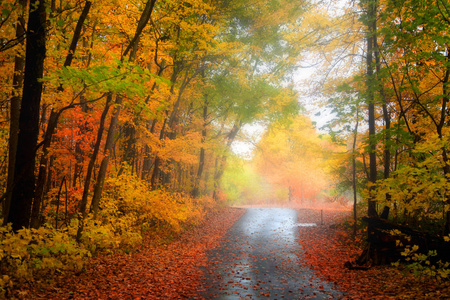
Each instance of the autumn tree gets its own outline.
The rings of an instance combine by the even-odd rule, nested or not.
[[[46,53],[46,5],[44,1],[30,1],[30,9],[28,18],[24,76],[23,90],[19,120],[19,131],[17,145],[15,166],[10,207],[7,220],[13,224],[13,229],[18,230],[24,227],[29,227],[30,221],[31,207],[34,195],[35,181],[35,163],[39,130],[39,117],[42,88],[42,79],[44,71],[44,60]]]

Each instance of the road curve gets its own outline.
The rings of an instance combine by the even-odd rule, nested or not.
[[[268,208],[250,208],[238,222],[230,229],[221,245],[208,252],[208,267],[204,270],[205,276],[205,287],[199,294],[206,299],[340,299],[345,298],[342,292],[336,290],[332,284],[322,280],[311,270],[302,263],[302,251],[298,242],[298,229],[297,212],[292,209]]]

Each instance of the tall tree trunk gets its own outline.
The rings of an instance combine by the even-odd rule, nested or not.
[[[149,180],[150,173],[152,166],[152,161],[151,151],[150,147],[146,144],[144,148],[144,157],[142,166],[142,170],[141,179],[144,180]],[[157,121],[156,117],[151,123],[149,133],[153,135],[156,125]]]
[[[31,227],[36,228],[40,227],[40,216],[39,218],[40,209],[43,197],[46,175],[48,167],[48,157],[53,135],[56,131],[59,117],[64,110],[74,107],[70,105],[58,111],[52,109],[50,115],[44,139],[42,156],[40,160],[38,177],[31,215]],[[91,1],[86,1],[84,8],[78,20],[69,49],[69,51],[64,63],[64,67],[70,66],[72,62],[81,34],[81,30],[89,12],[91,5]],[[63,91],[61,85],[58,89],[59,93]]]
[[[218,167],[217,165],[216,171],[214,175],[214,187],[213,198],[217,200],[218,199],[218,195],[220,188],[220,181],[223,175],[226,165],[227,158],[227,154],[225,153],[224,153],[221,158],[218,162]],[[227,139],[226,150],[228,151],[231,147],[231,146],[239,131],[242,125],[241,121],[234,123],[233,127],[229,133],[228,132]]]
[[[150,179],[151,188],[152,190],[156,190],[158,188],[159,184],[160,170],[160,166],[161,160],[159,156],[157,155],[155,158],[153,165],[154,165],[151,180]],[[164,137],[165,128],[167,123],[167,117],[164,121],[163,125],[160,132],[160,136],[159,138],[161,141]]]
[[[38,228],[40,225],[40,210],[43,197],[44,193],[44,189],[47,176],[48,162],[49,150],[51,142],[51,137],[54,133],[59,115],[52,110],[48,123],[43,145],[43,152],[40,160],[38,176],[36,184],[36,188],[35,195],[32,208],[31,217],[31,228]]]
[[[94,186],[94,192],[91,205],[90,211],[93,212],[95,219],[97,216],[101,196],[103,189],[104,181],[106,177],[107,168],[109,163],[109,159],[112,152],[114,137],[117,128],[118,120],[120,113],[120,107],[122,102],[122,98],[120,97],[116,101],[116,105],[115,110],[112,116],[105,145],[104,152],[104,156],[101,162],[96,182]]]
[[[373,191],[373,186],[377,179],[376,146],[375,131],[375,96],[374,87],[375,89],[373,66],[374,36],[376,32],[376,14],[377,0],[368,0],[367,15],[368,22],[367,45],[367,62],[366,60],[367,68],[367,90],[368,112],[369,138],[369,181],[373,184],[371,188]],[[368,201],[368,213],[369,217],[373,217],[377,216],[376,203],[372,194]]]
[[[82,233],[84,226],[84,221],[86,214],[86,210],[88,199],[88,195],[90,187],[91,179],[95,162],[97,158],[104,130],[106,117],[112,100],[112,96],[110,92],[107,97],[106,104],[101,116],[96,142],[94,146],[93,152],[89,162],[86,174],[85,181],[82,198],[78,208],[79,214],[79,222],[76,239],[80,243]]]
[[[81,148],[81,141],[77,141],[75,148],[75,157],[76,161],[75,163],[72,181],[72,186],[75,187],[77,183],[77,179],[82,175],[83,169],[84,153]],[[85,36],[83,39],[83,48],[87,49],[88,48],[92,49],[94,41],[95,35],[95,23],[92,30],[90,45],[88,42],[88,40]],[[83,113],[87,113],[89,108],[88,107],[86,99],[83,94],[80,97],[81,108]],[[86,69],[90,66],[91,56],[92,56],[90,51],[89,54],[85,55],[82,59],[85,64]],[[79,132],[83,135],[85,135],[87,131],[87,123],[82,124]]]
[[[153,170],[151,178],[151,189],[154,190],[158,188],[160,183],[161,171],[160,167],[161,163],[161,158],[157,155],[154,160],[153,166]],[[159,140],[163,140],[166,136],[166,126],[170,131],[171,126],[167,124],[172,123],[173,126],[173,118],[177,115],[173,113],[179,103],[176,103],[181,100],[180,93],[179,96],[172,112],[170,118],[165,118],[163,125],[160,132]],[[172,97],[174,93],[174,86],[176,81],[178,77],[179,72],[177,67],[174,67],[174,70],[172,74],[171,79],[172,85],[170,89],[170,97]]]
[[[19,122],[21,99],[21,91],[23,87],[23,74],[25,63],[25,57],[21,54],[17,53],[15,57],[14,64],[13,87],[13,93],[10,105],[10,130],[8,154],[8,171],[6,195],[2,209],[4,225],[6,223],[9,212],[11,200],[12,190],[14,182],[14,172],[16,156],[17,144],[19,129]],[[20,0],[19,4],[21,11],[16,24],[16,38],[21,40],[19,46],[22,47],[25,45],[25,41],[24,37],[25,33],[25,13],[27,2],[26,0]]]
[[[442,81],[443,85],[443,89],[442,91],[443,95],[440,118],[437,128],[437,132],[441,140],[444,138],[442,130],[448,123],[446,120],[448,116],[448,105],[450,101],[450,90],[449,86],[450,74],[450,68],[449,63],[450,59],[450,48],[447,48],[447,54],[445,58],[446,65],[445,70],[445,75]],[[444,227],[443,234],[446,235],[450,234],[450,210],[445,211],[445,207],[450,205],[450,191],[445,189],[445,200],[447,205],[444,207]],[[442,156],[444,165],[443,170],[444,175],[447,181],[449,181],[450,171],[450,161],[449,154],[447,149],[444,145],[442,148]]]
[[[207,132],[207,128],[208,120],[207,122],[208,112],[208,100],[205,98],[203,109],[203,125],[201,143],[202,141],[202,146],[200,150],[199,163],[199,164],[196,176],[194,183],[194,187],[192,192],[192,196],[194,197],[198,197],[199,193],[199,188],[201,177],[203,173],[205,161],[205,148],[203,145],[206,141]]]
[[[18,136],[13,186],[8,221],[12,223],[13,230],[16,231],[24,227],[29,227],[30,222],[31,208],[34,195],[35,185],[35,165],[39,127],[39,114],[43,83],[39,80],[43,77],[44,63],[46,52],[46,1],[30,0],[30,6],[27,31],[26,52],[24,79],[24,83],[19,121],[19,132]]]
[[[145,143],[144,152],[144,157],[142,166],[142,170],[141,179],[149,181],[150,177],[151,170],[153,165],[153,158],[151,154],[151,148]],[[158,67],[158,71],[157,75],[162,77],[162,74],[166,68],[164,61],[162,63],[158,63],[158,39],[156,42],[156,46],[154,58],[154,62]],[[151,123],[151,125],[149,121],[146,126],[151,136],[154,133],[157,122],[157,118],[154,118]],[[150,92],[157,88],[157,83],[155,82],[152,87]]]
[[[356,147],[358,130],[359,120],[359,107],[356,107],[356,123],[354,131],[353,141],[352,148],[352,177],[353,199],[353,214],[354,220],[353,233],[354,237],[356,237],[357,231],[357,197],[356,164]]]
[[[381,71],[380,51],[377,39],[377,32],[375,31],[373,36],[374,48],[375,63],[376,69],[376,80],[382,99],[382,105],[383,117],[385,125],[384,148],[383,154],[384,160],[384,179],[390,178],[391,154],[391,138],[390,127],[391,123],[389,111],[387,106],[388,100],[384,87],[383,83],[380,77]],[[390,206],[385,204],[382,213],[380,217],[388,219],[390,208]],[[387,204],[391,203],[391,195],[386,192],[385,196]]]

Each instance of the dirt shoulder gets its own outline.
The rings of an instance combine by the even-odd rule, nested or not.
[[[320,210],[298,209],[298,222],[319,224],[319,226],[311,227],[299,227],[300,243],[304,251],[305,258],[310,267],[314,269],[326,280],[335,283],[339,289],[347,293],[347,299],[450,299],[450,283],[428,278],[416,278],[408,271],[390,266],[374,267],[368,270],[349,270],[343,266],[345,262],[357,258],[362,249],[353,245],[349,230],[338,225],[351,215],[349,211],[323,210],[324,225],[320,225],[321,215]]]

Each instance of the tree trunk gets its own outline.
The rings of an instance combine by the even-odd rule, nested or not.
[[[30,7],[27,32],[26,51],[24,78],[24,82],[20,115],[19,120],[19,130],[16,155],[14,178],[8,222],[11,222],[13,230],[16,231],[24,227],[29,227],[30,221],[31,207],[34,195],[35,183],[35,164],[37,143],[39,132],[39,116],[42,88],[42,82],[39,80],[43,77],[44,63],[46,52],[46,6],[45,1],[30,0]]]
[[[42,201],[44,194],[44,189],[47,176],[48,160],[49,150],[51,142],[51,138],[54,133],[56,128],[59,115],[52,110],[48,123],[43,145],[43,151],[42,156],[40,160],[38,177],[36,185],[36,189],[32,208],[31,217],[31,228],[38,228],[40,225],[40,217],[39,215]]]
[[[18,134],[19,132],[19,121],[21,100],[21,96],[20,94],[23,87],[23,74],[25,63],[24,55],[16,54],[14,64],[13,87],[13,92],[10,105],[10,130],[8,156],[8,171],[6,195],[2,209],[4,225],[6,225],[10,207],[13,184],[14,184],[14,172],[16,156]],[[23,47],[25,43],[24,34],[25,36],[25,17],[24,17],[27,1],[25,0],[20,0],[19,4],[21,11],[16,26],[16,38],[21,40],[19,46]]]
[[[216,173],[214,175],[214,187],[213,198],[217,200],[218,199],[218,195],[220,188],[220,181],[223,175],[225,169],[227,157],[227,153],[224,153],[221,158],[218,162],[218,165],[216,169]],[[242,125],[242,121],[235,123],[233,127],[229,133],[228,132],[227,139],[226,150],[229,150],[240,129]]]
[[[143,161],[141,179],[144,180],[149,180],[150,173],[152,166],[152,162],[151,151],[150,147],[146,144],[144,150],[144,157]],[[153,134],[154,132],[157,121],[157,119],[154,119],[150,127],[150,134]]]
[[[179,92],[178,97],[171,114],[169,118],[165,118],[164,123],[161,129],[160,134],[159,140],[163,140],[166,136],[166,126],[170,130],[175,120],[176,115],[177,114],[173,112],[178,109],[177,108],[181,100],[181,96]],[[151,178],[151,189],[154,190],[158,188],[160,183],[161,172],[160,168],[161,160],[160,156],[156,156],[154,162],[153,166],[153,170]],[[170,95],[173,96],[174,92],[174,85],[178,78],[179,70],[176,63],[171,78],[172,85],[170,89]]]
[[[367,49],[367,90],[368,112],[369,140],[369,180],[372,185],[371,189],[372,191],[377,178],[376,148],[375,129],[375,95],[374,90],[375,86],[374,82],[373,61],[373,53],[374,37],[376,30],[376,14],[377,0],[369,0],[368,5],[367,18],[368,18]],[[372,194],[368,201],[368,213],[369,217],[373,217],[377,216],[376,203]]]
[[[151,180],[150,179],[151,188],[152,190],[156,190],[159,185],[160,169],[160,160],[159,156],[156,156],[153,165],[154,165]],[[161,140],[164,138],[164,134],[167,121],[167,119],[165,119],[162,127],[161,130],[159,139]]]
[[[99,151],[105,124],[106,117],[112,100],[112,95],[108,94],[105,106],[101,116],[96,142],[94,146],[93,152],[88,165],[85,181],[83,193],[81,201],[79,205],[79,222],[76,239],[78,243],[80,242],[83,229],[84,225],[84,219],[86,215],[86,210],[91,179],[94,166]]]
[[[94,214],[95,219],[97,215],[105,178],[106,178],[107,168],[109,163],[109,159],[112,151],[114,138],[120,113],[120,107],[122,102],[122,98],[118,97],[116,101],[117,106],[116,107],[113,116],[112,115],[104,150],[104,156],[101,162],[98,175],[97,180],[94,187],[94,194],[92,200],[90,211]]]
[[[357,191],[356,170],[356,146],[358,130],[359,120],[359,107],[356,107],[356,123],[354,133],[352,148],[352,176],[353,198],[353,214],[354,220],[353,233],[354,237],[356,237],[357,231]]]
[[[445,75],[442,81],[443,85],[443,91],[442,89],[443,96],[441,108],[441,113],[439,122],[437,128],[437,132],[441,140],[443,139],[443,135],[442,130],[446,124],[446,121],[448,113],[448,104],[450,101],[449,97],[450,93],[448,85],[449,85],[450,75],[450,66],[448,65],[449,61],[450,53],[449,54],[450,48],[447,48],[447,54],[445,58],[446,65],[445,70]],[[442,149],[442,156],[444,165],[443,170],[444,175],[447,181],[449,181],[450,168],[450,164],[448,152],[445,146]],[[445,211],[445,205],[444,207],[444,227],[443,234],[446,235],[450,234],[450,210]],[[445,189],[445,199],[447,206],[450,204],[450,191]]]
[[[145,143],[144,152],[144,157],[142,166],[142,170],[141,179],[144,180],[149,180],[150,175],[153,164],[153,161],[150,147],[146,144]],[[158,63],[158,41],[157,39],[154,60],[155,63],[158,67],[158,71],[157,75],[160,77],[166,68],[164,61],[162,63]],[[150,132],[150,134],[153,134],[158,120],[156,118],[152,120],[151,125],[148,122],[147,125],[146,125]],[[155,81],[151,89],[151,93],[157,87],[157,83]]]
[[[199,193],[199,187],[202,174],[204,169],[205,159],[205,149],[203,145],[200,150],[199,163],[199,164],[194,184],[194,187],[192,192],[192,196],[194,197],[198,197]],[[203,122],[202,137],[201,139],[202,145],[206,142],[207,130],[208,105],[208,103],[207,99],[205,99],[203,109]]]
[[[49,149],[51,145],[52,139],[57,127],[59,117],[63,111],[74,106],[69,105],[57,112],[52,109],[50,115],[44,139],[42,156],[40,160],[38,177],[31,215],[31,227],[36,228],[40,226],[39,218],[40,209],[44,191],[45,181],[48,165],[48,159]],[[77,23],[69,50],[65,60],[64,67],[70,66],[79,40],[80,39],[82,27],[91,7],[91,1],[87,1]],[[58,89],[59,93],[63,91],[61,85]]]
[[[77,141],[75,148],[75,157],[76,161],[75,163],[72,181],[72,186],[75,187],[77,183],[77,179],[80,178],[80,186],[81,184],[81,175],[83,171],[83,167],[84,155],[85,155],[81,148],[81,141]],[[86,37],[83,38],[83,47],[92,49],[95,35],[95,24],[92,30],[90,46]],[[83,94],[80,97],[81,108],[83,113],[87,113],[89,108],[88,107],[86,99]],[[90,65],[91,57],[91,52],[88,53],[90,54],[83,56],[82,60],[85,62],[85,66],[87,69]],[[80,128],[80,134],[84,136],[87,132],[87,125],[85,122]]]

